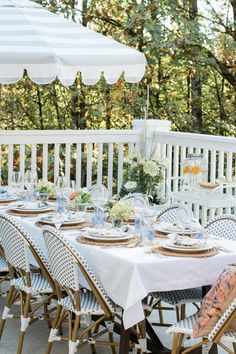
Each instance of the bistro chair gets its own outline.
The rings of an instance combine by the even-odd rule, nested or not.
[[[157,221],[162,222],[173,222],[177,218],[180,206],[180,204],[176,203],[172,204],[171,204],[166,207],[157,214]]]
[[[202,290],[199,288],[194,288],[192,289],[178,290],[174,291],[162,292],[156,292],[152,294],[152,298],[156,299],[155,305],[157,308],[160,307],[160,301],[170,304],[176,308],[177,318],[182,320],[185,318],[185,310],[187,304],[192,303],[196,306],[197,310],[199,308],[197,304],[202,301]],[[215,236],[220,237],[231,240],[236,240],[236,217],[232,215],[223,215],[214,218],[205,225],[205,230],[209,233]],[[160,314],[161,320],[161,324],[163,324],[162,314]]]
[[[90,267],[81,255],[66,237],[51,227],[46,227],[43,232],[45,242],[54,280],[56,284],[58,300],[57,312],[53,322],[46,351],[47,354],[51,353],[51,348],[54,341],[59,341],[63,339],[68,340],[69,344],[69,354],[73,354],[77,351],[77,347],[81,347],[89,343],[93,351],[95,351],[94,344],[106,345],[111,346],[112,354],[116,354],[115,346],[119,344],[113,341],[113,322],[116,310],[114,303],[110,300],[101,284],[99,283]],[[62,338],[58,333],[60,327],[67,318],[69,329],[68,338]],[[79,335],[78,331],[80,327],[81,320],[81,315],[87,318],[88,325]],[[92,330],[99,324],[104,325],[105,329],[98,332],[92,335]],[[86,282],[91,290],[85,290],[80,283],[81,276]],[[97,339],[107,331],[109,338],[108,342],[103,340],[99,341]],[[62,292],[66,293],[65,298]]]
[[[199,288],[191,288],[191,289],[171,291],[167,291],[155,292],[151,294],[151,300],[150,304],[152,308],[156,308],[159,312],[160,323],[153,323],[153,325],[169,326],[169,324],[165,324],[163,320],[163,314],[162,310],[171,310],[176,309],[176,313],[177,321],[181,319],[185,318],[185,309],[187,303],[193,303],[199,310],[197,303],[202,301],[202,290]],[[164,222],[173,222],[178,216],[179,209],[182,205],[175,203],[168,206],[157,214],[157,221]],[[161,302],[165,302],[174,307],[171,308],[167,307],[161,307]]]
[[[149,206],[149,202],[148,199],[144,194],[140,193],[131,193],[126,195],[121,199],[123,200],[127,200],[132,206],[133,207],[147,208]]]
[[[200,347],[204,348],[203,352],[208,353],[213,343],[218,345],[225,350],[228,354],[236,354],[236,331],[227,331],[232,323],[236,318],[236,299],[234,299],[217,322],[213,328],[209,333],[206,338],[204,338],[198,343],[193,345],[181,352],[181,354],[186,354]],[[197,318],[197,314],[195,314],[175,324],[168,329],[168,333],[174,334],[173,335],[172,350],[172,354],[179,354],[183,340],[186,335],[193,336],[193,329]],[[233,345],[233,351],[221,341],[223,341]]]
[[[0,245],[0,253],[2,256],[0,255],[0,296],[4,294],[1,291],[1,284],[5,281],[9,279],[9,271],[7,263],[4,256],[3,251],[1,247]]]
[[[38,319],[47,321],[49,326],[51,322],[49,315],[54,309],[48,310],[48,306],[55,295],[55,286],[50,274],[50,269],[46,259],[38,246],[28,233],[11,217],[0,214],[0,236],[1,242],[8,265],[10,276],[10,286],[2,316],[0,323],[0,337],[1,339],[6,320],[13,318],[19,318],[17,315],[10,314],[11,308],[19,297],[20,300],[20,324],[21,323],[18,345],[17,354],[22,354],[23,344],[25,333],[30,324],[34,322]],[[34,257],[39,268],[31,267],[29,260],[30,253]],[[43,313],[39,314],[38,311],[43,307]],[[35,305],[35,298],[37,300]]]
[[[213,235],[217,237],[223,238],[231,240],[236,241],[236,216],[230,215],[221,215],[223,216],[218,216],[214,218],[205,225],[205,229],[208,233]]]

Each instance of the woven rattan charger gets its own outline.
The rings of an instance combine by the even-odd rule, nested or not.
[[[161,254],[165,256],[179,257],[196,258],[204,258],[213,256],[217,254],[218,254],[219,251],[217,247],[215,247],[209,250],[198,252],[197,252],[193,250],[193,252],[186,252],[183,250],[180,251],[168,250],[164,248],[159,245],[151,247],[148,251],[147,249],[146,253],[150,254],[154,253],[153,254],[157,253]]]
[[[90,227],[91,225],[92,224],[88,221],[86,221],[81,223],[67,224],[63,224],[61,225],[60,230],[80,230],[86,227]],[[37,221],[35,224],[37,227],[42,228],[48,225],[54,227],[56,226],[51,223]]]

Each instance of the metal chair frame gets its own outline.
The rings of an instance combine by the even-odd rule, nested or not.
[[[74,354],[78,348],[80,348],[89,343],[92,350],[95,351],[95,344],[102,345],[107,345],[111,347],[113,354],[117,354],[115,347],[120,344],[113,341],[113,333],[114,317],[117,316],[119,318],[114,305],[108,297],[105,291],[101,285],[97,280],[94,274],[87,263],[73,245],[62,235],[58,231],[51,227],[45,227],[43,233],[57,292],[58,300],[57,312],[53,322],[51,331],[48,342],[46,354],[50,354],[53,342],[59,340],[66,340],[69,344],[69,354]],[[79,335],[78,331],[80,327],[81,319],[81,292],[85,290],[80,286],[78,276],[78,270],[80,271],[100,306],[102,311],[98,314],[89,313],[90,319],[95,321],[89,324]],[[68,319],[69,333],[68,337],[62,337],[58,335],[59,328],[66,319]],[[71,309],[64,307],[61,301],[63,298],[63,292],[67,294],[72,305]],[[108,333],[109,341],[97,340],[102,334]],[[106,328],[96,333],[96,330],[92,336],[92,330],[99,327],[100,323]],[[89,338],[84,338],[86,334]],[[61,258],[57,258],[59,254]],[[68,270],[70,273],[68,276]]]
[[[56,308],[48,309],[48,307],[53,297],[55,298],[56,290],[53,280],[50,274],[50,269],[47,261],[40,250],[38,246],[27,232],[11,217],[1,214],[0,215],[0,226],[1,242],[8,265],[10,277],[10,286],[7,297],[0,324],[0,339],[1,339],[5,325],[7,319],[20,318],[21,325],[18,342],[17,354],[21,354],[23,349],[23,343],[27,327],[39,319],[47,321],[49,327],[51,327],[51,322],[50,313],[54,311]],[[40,279],[46,279],[49,288],[36,291],[32,286],[32,281],[33,277],[38,275],[43,277]],[[19,299],[20,301],[20,316],[16,315],[10,314],[11,306]],[[28,260],[29,251],[34,256],[39,268],[31,270],[31,266]],[[36,296],[40,296],[39,300],[35,306],[33,303]],[[43,307],[43,313],[40,315],[36,314],[37,311]],[[15,248],[18,245],[20,249]]]

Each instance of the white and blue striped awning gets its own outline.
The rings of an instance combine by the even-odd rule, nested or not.
[[[39,84],[46,84],[51,82],[57,78],[66,86],[73,84],[78,72],[82,73],[82,81],[86,84],[95,84],[100,78],[101,74],[103,74],[107,82],[111,84],[116,82],[123,73],[127,82],[134,83],[140,81],[144,75],[146,63],[144,54],[126,46],[112,39],[108,38],[89,29],[48,11],[36,3],[26,0],[0,0],[0,83],[14,83],[21,79],[25,69],[31,80]]]

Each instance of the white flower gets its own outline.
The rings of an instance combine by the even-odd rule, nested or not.
[[[151,177],[155,177],[158,173],[158,168],[157,163],[156,163],[153,161],[147,161],[144,165],[143,169],[145,173],[150,175]]]
[[[36,186],[36,191],[40,193],[51,194],[55,194],[55,186],[52,182],[41,180],[39,180],[38,184]]]
[[[124,187],[127,192],[131,192],[135,190],[137,187],[137,182],[135,181],[129,181],[125,183]]]
[[[119,202],[112,207],[110,214],[111,219],[114,220],[123,220],[123,219],[127,220],[132,216],[133,210],[133,209],[129,202],[124,200],[120,200]]]

